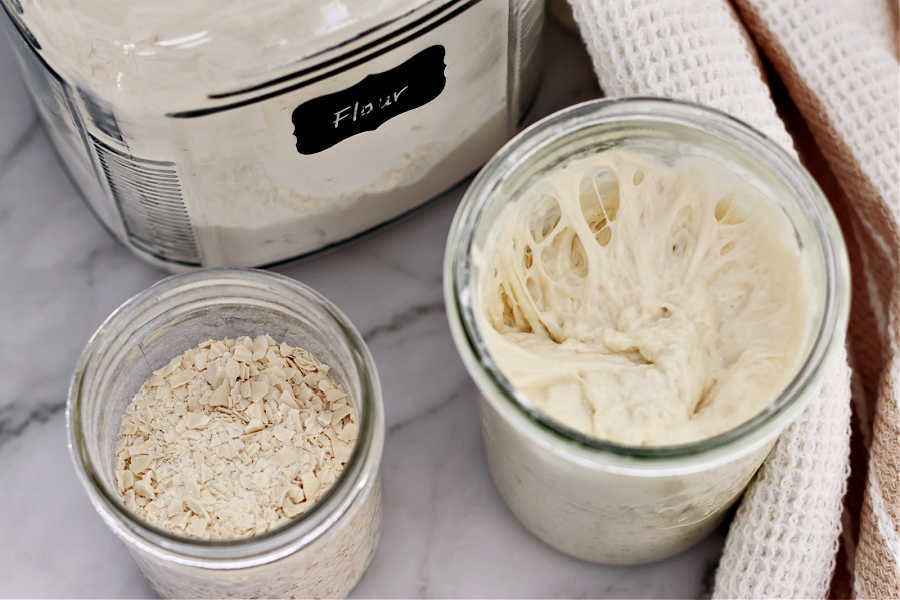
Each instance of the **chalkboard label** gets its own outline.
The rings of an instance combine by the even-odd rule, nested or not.
[[[423,50],[400,65],[382,73],[370,74],[350,88],[304,102],[293,111],[292,119],[297,140],[296,147],[300,154],[308,155],[320,152],[346,139],[362,132],[373,131],[389,120],[403,113],[422,106],[438,97],[445,87],[445,48],[439,44]]]

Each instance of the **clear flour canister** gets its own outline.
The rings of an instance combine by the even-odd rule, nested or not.
[[[404,213],[468,176],[510,137],[537,87],[544,0],[410,0],[214,2],[126,4],[86,1],[1,0],[6,28],[38,110],[62,159],[93,211],[112,233],[144,259],[174,270],[199,266],[246,266],[267,264],[304,255],[353,236]]]

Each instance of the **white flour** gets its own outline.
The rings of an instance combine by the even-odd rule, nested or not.
[[[342,41],[383,21],[387,15],[399,15],[427,2],[423,0],[368,0],[353,3],[352,11],[340,0],[327,0],[323,2],[265,0],[249,3],[244,0],[160,0],[152,3],[108,2],[97,0],[21,0],[24,19],[55,67],[88,87],[99,97],[131,112],[145,111],[158,113],[193,108],[211,92],[224,92],[222,82],[254,84],[268,70],[290,63]]]

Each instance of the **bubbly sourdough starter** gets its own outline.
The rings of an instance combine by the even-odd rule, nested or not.
[[[569,427],[596,438],[634,446],[663,445],[696,441],[729,430],[755,415],[775,399],[801,364],[810,325],[810,286],[790,220],[778,207],[722,164],[709,158],[683,157],[669,164],[649,155],[616,150],[574,160],[543,175],[524,196],[503,208],[478,259],[480,275],[479,323],[491,354],[507,378],[536,408]]]

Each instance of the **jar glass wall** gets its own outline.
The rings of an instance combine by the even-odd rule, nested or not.
[[[588,102],[559,112],[532,126],[510,142],[489,162],[469,188],[450,229],[444,268],[445,297],[453,338],[467,368],[479,388],[487,460],[496,485],[515,515],[536,535],[558,549],[582,559],[607,563],[634,564],[661,559],[691,546],[714,528],[747,484],[780,434],[818,393],[824,369],[844,342],[849,303],[849,279],[846,252],[837,223],[822,193],[802,166],[765,136],[723,113],[696,105],[659,99],[636,98]],[[535,409],[502,374],[485,345],[476,313],[480,297],[478,256],[502,208],[522,195],[537,176],[571,159],[614,148],[653,154],[665,161],[686,154],[713,157],[772,200],[790,219],[805,269],[810,275],[812,325],[805,349],[805,361],[788,386],[762,412],[733,429],[701,441],[670,446],[632,447],[611,443],[578,433]]]
[[[381,523],[381,493],[378,473],[384,438],[384,418],[380,385],[373,359],[357,331],[336,306],[310,288],[288,278],[267,272],[246,270],[211,270],[167,278],[128,300],[99,327],[82,354],[71,383],[66,410],[70,449],[77,473],[99,515],[124,543],[157,591],[166,597],[341,597],[349,593],[368,566],[377,545]],[[206,340],[264,335],[306,350],[331,367],[330,373],[347,391],[357,410],[360,427],[357,441],[344,469],[329,491],[308,512],[269,532],[240,540],[204,541],[173,535],[143,521],[125,508],[116,489],[114,474],[114,455],[119,425],[124,411],[143,382],[170,359]]]

